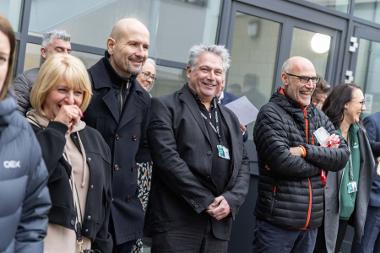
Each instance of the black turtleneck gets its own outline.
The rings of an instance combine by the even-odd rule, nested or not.
[[[229,160],[219,157],[218,152],[217,145],[221,145],[218,136],[208,122],[209,121],[204,120],[206,128],[208,132],[210,139],[212,147],[213,152],[212,163],[212,177],[213,181],[217,187],[220,194],[221,194],[227,185],[230,179],[232,157],[232,153],[231,137],[225,120],[218,107],[219,106],[218,102],[216,109],[214,106],[214,101],[211,101],[211,106],[209,112],[206,108],[201,102],[198,96],[187,84],[188,89],[193,96],[196,101],[200,111],[206,116],[208,117],[211,115],[210,121],[215,127],[216,123],[215,116],[215,111],[217,111],[220,120],[219,125],[222,142],[224,147],[228,148],[230,155],[231,160]],[[216,95],[213,100],[217,99]]]
[[[119,120],[120,120],[123,109],[124,110],[128,97],[129,94],[134,82],[134,79],[136,79],[136,75],[131,75],[131,77],[129,78],[125,78],[121,76],[117,73],[113,67],[110,62],[110,56],[107,50],[105,52],[105,56],[103,59],[104,63],[111,78],[113,83],[112,88],[114,91],[115,96],[118,102],[119,116]]]

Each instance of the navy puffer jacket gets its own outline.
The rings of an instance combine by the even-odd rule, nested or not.
[[[274,93],[269,103],[262,107],[257,118],[254,130],[254,136],[258,157],[259,172],[258,197],[255,210],[255,214],[258,219],[287,228],[296,229],[312,229],[320,226],[323,219],[323,201],[324,191],[321,179],[321,168],[330,171],[339,171],[347,164],[349,153],[347,146],[341,141],[339,148],[323,148],[315,141],[313,134],[318,128],[323,127],[331,134],[338,134],[326,115],[312,103],[306,107],[286,96],[282,88]],[[307,153],[305,158],[294,156],[290,153],[290,148],[300,145],[304,146]],[[264,169],[267,164],[270,170]]]
[[[39,144],[30,125],[25,118],[20,115],[17,111],[18,106],[14,98],[10,94],[0,103],[0,252],[9,253],[22,253],[26,252],[43,253],[43,240],[46,235],[48,220],[48,213],[51,206],[49,192],[47,186],[48,174],[42,156]]]

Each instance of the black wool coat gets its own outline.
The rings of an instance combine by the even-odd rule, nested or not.
[[[112,251],[112,238],[108,231],[111,201],[111,175],[110,152],[108,147],[98,132],[87,125],[84,129],[78,132],[84,148],[90,172],[90,180],[87,198],[85,217],[82,223],[82,235],[91,239],[92,243],[92,249],[100,250],[103,253],[108,253]],[[49,223],[57,224],[70,229],[74,230],[75,220],[77,216],[74,208],[72,190],[69,182],[69,178],[71,174],[72,168],[63,156],[64,148],[66,141],[65,135],[68,129],[67,126],[59,122],[51,121],[45,129],[42,129],[31,123],[31,125],[41,146],[42,153],[49,175],[48,186],[52,203],[52,207],[49,214]],[[73,133],[71,137],[81,153],[80,145],[78,141],[77,134]]]
[[[231,148],[230,153],[232,158],[230,172],[230,179],[225,189],[219,191],[212,179],[212,155],[218,155],[216,147],[212,147],[207,129],[196,101],[186,85],[182,89],[172,94],[152,99],[151,109],[147,131],[148,144],[153,162],[153,170],[151,192],[147,210],[144,233],[148,236],[161,232],[168,231],[202,220],[206,222],[211,216],[204,212],[217,196],[223,195],[231,208],[231,214],[221,220],[211,219],[214,237],[223,240],[229,240],[232,222],[243,202],[248,191],[250,175],[249,162],[240,131],[240,124],[235,114],[223,105],[218,104],[219,110],[227,125],[231,138]]]
[[[121,116],[119,116],[118,101],[115,95],[114,86],[118,87],[127,80],[119,76],[109,63],[108,54],[106,51],[106,56],[101,59],[93,66],[88,70],[92,86],[93,96],[89,106],[84,114],[84,121],[90,126],[99,131],[110,148],[111,152],[113,173],[112,180],[112,201],[111,214],[116,236],[116,241],[117,245],[136,239],[141,238],[143,234],[144,212],[140,201],[138,197],[137,174],[137,169],[135,166],[135,157],[140,145],[144,142],[146,125],[150,103],[150,98],[149,93],[142,88],[137,81],[135,76],[131,76],[131,85],[128,97]]]
[[[319,146],[313,134],[318,128],[323,127],[331,134],[338,134],[328,117],[312,103],[305,108],[299,102],[291,100],[281,89],[275,92],[269,102],[260,109],[254,128],[254,139],[258,156],[259,173],[258,196],[255,211],[256,217],[261,220],[287,228],[300,229],[312,229],[317,228],[322,224],[323,216],[323,208],[324,190],[321,179],[321,168],[330,171],[338,171],[344,168],[349,158],[349,151],[342,138],[339,148],[324,148]],[[306,157],[293,156],[290,151],[290,147],[298,147],[300,144],[306,148]],[[265,169],[266,164],[271,170]]]

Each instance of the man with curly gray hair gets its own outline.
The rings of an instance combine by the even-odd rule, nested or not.
[[[144,235],[152,237],[152,252],[227,252],[232,223],[248,191],[249,177],[249,160],[241,137],[240,124],[235,114],[223,105],[218,103],[216,95],[220,89],[224,75],[230,64],[229,54],[225,46],[215,45],[195,45],[190,49],[187,70],[188,83],[183,86],[180,90],[166,96],[151,98],[150,116],[146,133],[151,156],[153,161],[153,170],[151,190],[145,221]]]
[[[41,46],[41,52],[42,62],[46,61],[47,58],[56,53],[60,53],[71,54],[70,35],[64,30],[53,30],[43,34]],[[20,74],[15,78],[13,83],[19,107],[18,111],[25,116],[27,112],[33,109],[30,103],[29,99],[29,95],[33,86],[36,77],[39,71],[39,68],[34,68]]]

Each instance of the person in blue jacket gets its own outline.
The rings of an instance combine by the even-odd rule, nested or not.
[[[376,252],[380,251],[380,206],[380,177],[377,173],[375,168],[373,176],[369,201],[368,205],[366,221],[364,229],[364,233],[360,243],[355,240],[353,241],[351,251],[353,253]],[[370,143],[373,156],[375,161],[379,164],[380,148],[380,111],[364,118],[363,122],[364,122],[367,131],[369,143]]]
[[[51,206],[49,192],[47,186],[48,174],[42,156],[40,147],[30,125],[25,118],[17,112],[18,106],[9,86],[12,77],[15,46],[15,36],[12,28],[6,18],[0,14],[0,252],[15,253],[42,253],[44,245],[43,240],[46,235],[48,220],[48,213]]]

